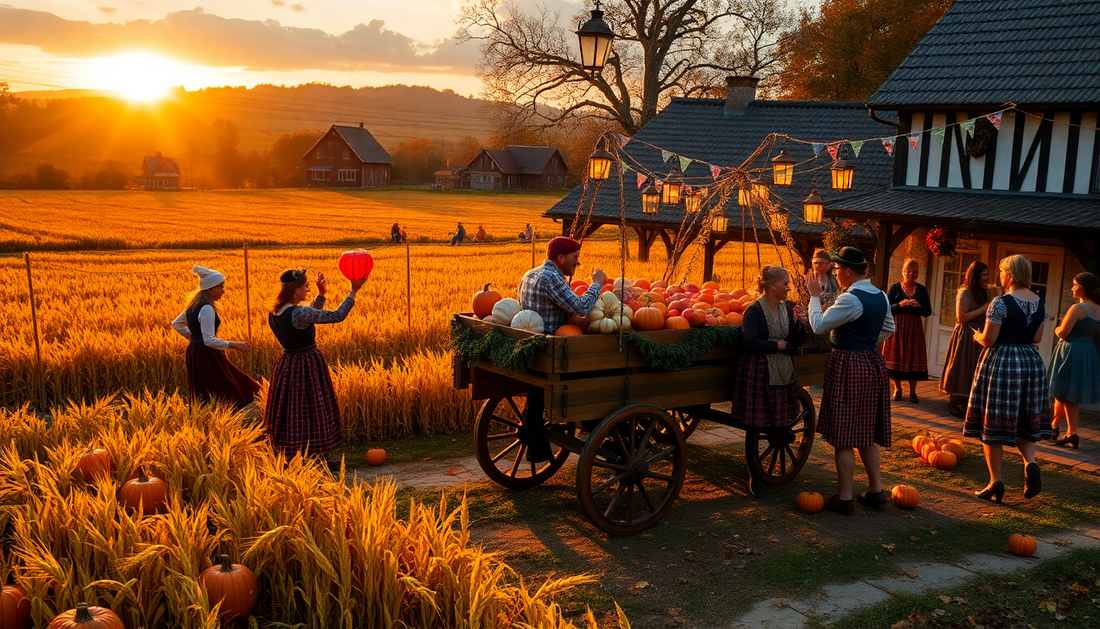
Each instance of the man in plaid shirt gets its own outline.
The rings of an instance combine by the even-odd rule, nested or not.
[[[548,244],[547,259],[542,265],[526,272],[520,282],[518,292],[520,305],[523,309],[537,311],[544,320],[544,332],[550,334],[567,323],[571,315],[586,315],[600,297],[605,275],[602,270],[596,270],[592,275],[592,283],[582,296],[577,296],[570,287],[567,277],[572,276],[579,264],[580,243],[568,237],[556,237]],[[546,425],[543,420],[544,408],[544,390],[540,387],[531,387],[528,394],[527,409],[524,419],[524,429],[528,461],[536,463],[550,460],[552,456]],[[529,422],[528,417],[537,417],[541,421]]]

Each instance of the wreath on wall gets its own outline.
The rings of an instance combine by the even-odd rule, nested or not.
[[[994,137],[997,131],[993,124],[984,117],[977,119],[972,135],[968,137],[964,152],[968,157],[975,158],[979,158],[985,156],[991,149]]]
[[[926,238],[926,244],[929,250],[934,256],[941,257],[953,257],[956,252],[956,236],[952,231],[946,228],[935,227],[928,231]]]

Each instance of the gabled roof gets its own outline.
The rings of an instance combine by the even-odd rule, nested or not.
[[[506,150],[486,148],[483,152],[489,156],[503,174],[516,175],[521,174],[521,167],[512,154]]]
[[[555,155],[561,156],[559,151],[553,147],[520,146],[514,145],[502,150],[487,148],[482,151],[489,155],[503,174],[516,175],[541,175]],[[477,155],[471,163],[477,160]]]
[[[896,129],[873,121],[860,103],[847,102],[753,101],[741,115],[725,115],[725,99],[674,98],[672,102],[635,135],[636,139],[689,158],[724,167],[738,167],[749,158],[770,133],[784,133],[793,138],[822,143],[845,139],[856,140],[896,135]],[[823,147],[816,156],[811,145],[789,141],[786,151],[798,161],[793,185],[785,188],[772,187],[772,193],[790,213],[789,226],[792,231],[807,233],[823,233],[824,226],[807,226],[802,221],[802,200],[809,195],[815,177],[806,170],[818,167],[817,189],[827,204],[842,195],[830,189],[831,182],[828,168],[832,161],[828,151]],[[845,196],[888,187],[892,181],[892,161],[880,141],[867,141],[856,159],[847,147],[847,156],[856,166],[853,190]],[[662,206],[656,215],[643,214],[635,172],[626,172],[624,190],[627,220],[631,223],[679,226],[684,218],[684,206]],[[602,186],[593,208],[593,218],[617,223],[620,216],[620,199],[617,182],[609,181]],[[674,168],[675,157],[665,166],[660,150],[632,141],[624,149],[629,155],[628,163],[634,159],[653,172],[665,173]],[[579,186],[545,214],[554,218],[571,218],[576,215],[581,193]],[[697,187],[709,186],[713,181],[708,166],[693,162],[684,174],[685,183]],[[727,207],[731,229],[741,226],[736,199],[732,199]],[[768,161],[781,147],[776,146],[773,154],[762,156]]]
[[[144,174],[153,175],[169,176],[172,174],[178,174],[180,170],[180,166],[178,162],[175,158],[156,156],[147,156],[143,158],[142,170]]]
[[[366,163],[392,164],[393,160],[386,150],[378,143],[368,130],[360,126],[333,125],[330,130],[336,132],[348,145],[361,162]],[[303,159],[309,156],[327,134],[325,134],[304,154]]]
[[[936,105],[984,105],[998,107],[1009,101],[1022,105],[1081,104],[1100,104],[1100,3],[1096,0],[955,0],[954,4],[929,31],[897,69],[867,101],[869,105],[887,108]]]

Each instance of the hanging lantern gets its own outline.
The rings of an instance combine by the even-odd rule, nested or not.
[[[723,214],[719,214],[713,218],[712,225],[712,232],[725,233],[728,229],[729,219]]]
[[[615,158],[611,153],[602,149],[598,149],[591,156],[589,162],[589,180],[602,181],[610,178],[612,166]]]
[[[769,214],[769,225],[772,230],[781,230],[787,226],[787,213],[779,209]]]
[[[738,190],[738,204],[743,207],[746,207],[750,204],[751,188],[742,188]]]
[[[768,199],[770,194],[770,190],[766,184],[754,178],[751,183],[752,192],[753,196],[762,201]]]
[[[796,160],[789,155],[784,148],[779,155],[772,159],[773,177],[774,184],[778,186],[790,186],[793,179],[793,172]]]
[[[854,175],[854,165],[846,160],[838,159],[830,169],[832,178],[832,188],[836,190],[848,190],[852,187]]]
[[[645,187],[641,190],[642,206],[642,210],[644,214],[658,214],[661,196],[660,191],[653,185],[652,180],[648,180]]]
[[[615,35],[603,18],[604,13],[600,8],[599,0],[597,0],[595,7],[590,13],[590,19],[582,25],[576,33],[578,35],[582,68],[594,76],[602,70],[609,56]]]
[[[690,214],[698,213],[701,207],[703,193],[697,191],[686,195],[684,198],[685,208],[686,212]]]
[[[808,225],[817,225],[823,223],[823,201],[815,187],[806,199],[803,200],[804,218],[804,222]]]
[[[661,202],[670,205],[674,205],[679,203],[682,189],[684,184],[680,175],[676,173],[670,173],[663,183],[661,191]]]

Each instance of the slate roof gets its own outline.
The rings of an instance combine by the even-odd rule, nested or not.
[[[393,159],[389,154],[365,128],[354,126],[333,125],[333,129],[344,139],[359,159],[365,163],[393,164]]]
[[[144,157],[142,167],[143,175],[148,176],[179,176],[180,168],[178,161],[174,158],[167,157],[163,157],[159,156],[148,156]]]
[[[907,187],[897,187],[825,204],[827,213],[840,212],[846,216],[865,214],[870,218],[882,217],[898,219],[910,218],[926,222],[952,224],[971,222],[992,226],[1010,226],[1033,230],[1044,227],[1100,230],[1100,196],[1063,195],[950,189],[951,190]]]
[[[887,108],[939,105],[943,106],[982,105],[998,107],[1007,102],[1023,105],[1100,104],[1100,3],[1096,0],[956,0],[952,6],[930,30],[896,70],[867,101],[871,106]]]
[[[548,164],[555,155],[560,153],[553,147],[522,146],[514,145],[504,149],[492,149],[488,148],[484,150],[495,162],[503,174],[516,175],[542,175]]]
[[[753,101],[741,115],[725,115],[725,99],[676,98],[635,135],[636,139],[690,158],[725,167],[741,166],[770,133],[784,133],[794,138],[823,143],[844,139],[857,140],[895,135],[894,128],[872,121],[862,104],[846,102]],[[825,148],[815,157],[812,145],[789,141],[786,151],[801,164],[796,166],[793,185],[785,188],[772,187],[773,199],[781,198],[780,202],[790,213],[788,221],[791,232],[824,233],[824,226],[807,226],[802,221],[802,200],[810,194],[814,176],[805,170],[818,167],[817,189],[826,202],[839,198],[842,194],[831,190],[829,167],[833,161]],[[847,148],[847,156],[856,166],[853,189],[845,197],[887,187],[892,183],[892,162],[881,142],[874,140],[864,144],[858,159]],[[624,188],[628,224],[658,224],[678,227],[684,219],[684,205],[662,206],[657,215],[643,215],[635,172],[627,172]],[[620,200],[616,178],[603,183],[593,211],[593,218],[617,223],[620,215]],[[652,172],[668,172],[676,161],[675,157],[663,166],[660,151],[632,141],[623,150]],[[560,219],[576,217],[582,187],[578,187],[547,211],[546,216]],[[713,181],[708,166],[693,162],[684,174],[685,183],[696,187],[710,185]],[[727,207],[731,230],[740,227],[739,207],[734,197]],[[777,145],[773,154],[762,156],[756,163],[762,165],[780,151]]]

